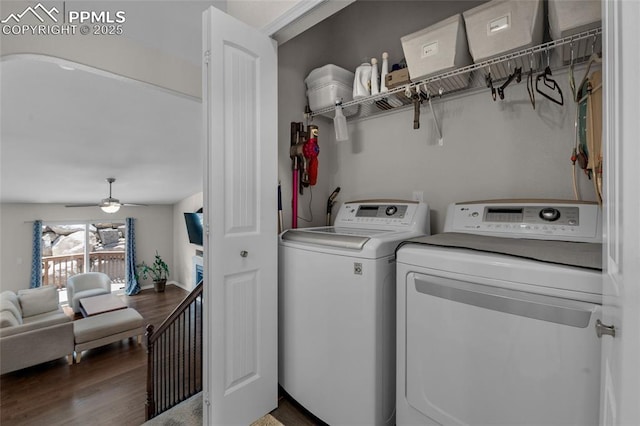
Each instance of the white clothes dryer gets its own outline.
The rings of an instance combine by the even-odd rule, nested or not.
[[[395,415],[395,250],[401,241],[429,233],[429,209],[425,203],[390,200],[344,202],[338,211],[334,226],[288,230],[281,234],[279,248],[279,384],[299,403],[321,420],[331,425],[394,425]]]
[[[600,208],[596,204],[574,202],[505,200],[453,204],[448,209],[444,233],[404,243],[397,251],[397,425],[597,425],[599,420],[600,344],[595,327],[601,316],[601,227]]]

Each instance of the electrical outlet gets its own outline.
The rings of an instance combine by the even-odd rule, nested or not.
[[[422,202],[424,202],[424,195],[423,191],[419,191],[415,190],[413,192],[413,198],[411,198],[415,201]]]

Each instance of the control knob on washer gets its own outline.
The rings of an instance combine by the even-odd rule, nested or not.
[[[397,211],[397,207],[392,205],[387,207],[385,212],[387,216],[391,216],[395,214]]]
[[[560,217],[560,211],[554,208],[548,207],[542,209],[539,214],[540,218],[546,221],[555,221],[559,219]]]

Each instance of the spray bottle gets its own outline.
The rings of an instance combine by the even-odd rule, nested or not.
[[[333,120],[336,141],[340,142],[348,140],[348,132],[346,118],[343,113],[341,101],[337,101],[335,108],[335,116]]]

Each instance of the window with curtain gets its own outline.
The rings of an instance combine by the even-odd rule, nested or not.
[[[41,242],[40,247],[42,263],[41,280],[43,285],[54,285],[59,288],[65,287],[68,277],[87,271],[102,272],[109,276],[115,288],[124,288],[126,280],[125,267],[126,263],[125,224],[121,222],[42,222],[41,227]]]

